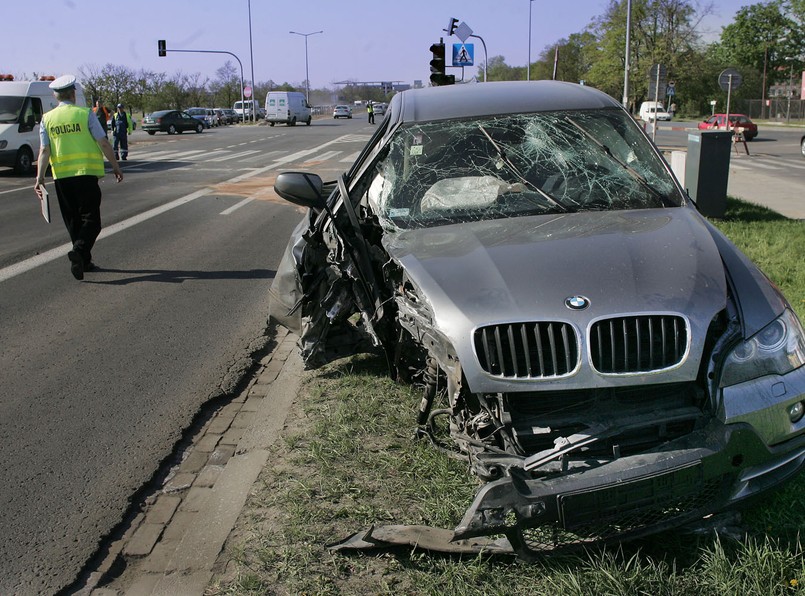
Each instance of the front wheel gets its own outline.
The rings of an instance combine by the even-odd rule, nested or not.
[[[155,136],[155,131],[147,131],[149,135],[153,136],[154,134]]]
[[[309,116],[309,117],[306,122],[306,125],[309,126],[311,125],[312,117]]]
[[[177,129],[175,125],[172,124],[168,126],[167,132],[169,135],[173,135],[177,133]]]
[[[805,138],[804,136],[801,140],[801,153],[804,158],[805,156]]]
[[[203,130],[203,125],[199,124],[196,127],[196,133],[201,133]]]
[[[33,152],[29,147],[24,146],[19,149],[15,158],[14,168],[14,172],[18,175],[28,176],[34,174],[33,157]]]
[[[274,122],[273,122],[271,122],[269,123],[272,128],[275,124]]]

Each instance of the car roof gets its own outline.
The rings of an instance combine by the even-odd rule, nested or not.
[[[152,115],[163,115],[172,112],[176,111],[177,110],[167,109],[165,110],[161,110],[152,112]]]
[[[474,83],[422,88],[403,91],[392,98],[390,108],[392,120],[407,122],[424,122],[448,119],[457,119],[500,114],[527,113],[565,109],[595,109],[620,107],[620,103],[610,96],[589,86],[557,81],[510,81],[506,82]]]

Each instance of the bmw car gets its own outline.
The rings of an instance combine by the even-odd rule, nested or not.
[[[419,435],[463,458],[481,483],[473,502],[452,534],[452,542],[504,536],[512,550],[527,557],[611,541],[622,541],[699,520],[744,503],[794,478],[805,463],[805,332],[789,303],[764,274],[697,210],[652,142],[616,100],[590,87],[551,81],[455,85],[405,91],[394,97],[380,126],[349,171],[331,182],[309,172],[280,173],[274,187],[279,196],[309,209],[291,238],[270,291],[270,318],[296,333],[308,368],[363,351],[384,354],[392,376],[422,388],[421,406],[415,421]]]

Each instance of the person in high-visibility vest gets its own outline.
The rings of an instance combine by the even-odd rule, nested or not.
[[[77,280],[83,280],[84,272],[96,268],[92,261],[91,251],[101,230],[100,206],[101,192],[98,180],[104,176],[104,155],[111,165],[114,175],[118,182],[123,181],[123,175],[107,137],[96,116],[88,108],[75,105],[75,76],[65,75],[53,81],[49,86],[59,103],[57,107],[44,114],[40,128],[40,149],[38,157],[36,182],[34,189],[41,201],[44,197],[44,178],[49,164],[51,169],[61,213],[72,242],[72,248],[67,255],[71,265],[71,273]]]

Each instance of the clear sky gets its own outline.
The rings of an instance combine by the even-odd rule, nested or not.
[[[3,1],[0,41],[0,73],[9,73],[20,79],[34,74],[78,74],[78,67],[110,63],[168,73],[200,74],[211,79],[227,60],[238,63],[226,54],[170,53],[164,58],[157,57],[157,39],[166,39],[168,49],[231,51],[243,62],[245,80],[250,79],[252,54],[255,80],[301,85],[305,78],[305,39],[308,47],[308,65],[311,88],[332,87],[339,81],[400,81],[408,84],[418,79],[428,85],[430,45],[438,41],[452,16],[466,23],[486,44],[488,57],[503,55],[508,65],[526,66],[529,53],[529,0],[227,0],[138,0],[130,3],[101,0],[41,0],[35,2]],[[533,0],[531,7],[531,56],[534,61],[544,48],[582,29],[605,10],[609,0]],[[738,9],[760,0],[693,0],[695,5],[713,4],[715,14],[704,19],[701,30],[708,41],[716,38]],[[469,39],[475,43],[475,65],[482,63],[485,55],[479,39]],[[477,72],[476,67],[466,68],[467,79]],[[307,37],[288,32],[308,33],[324,31]],[[444,40],[449,44],[460,41],[454,37]],[[250,19],[252,47],[250,54]]]

